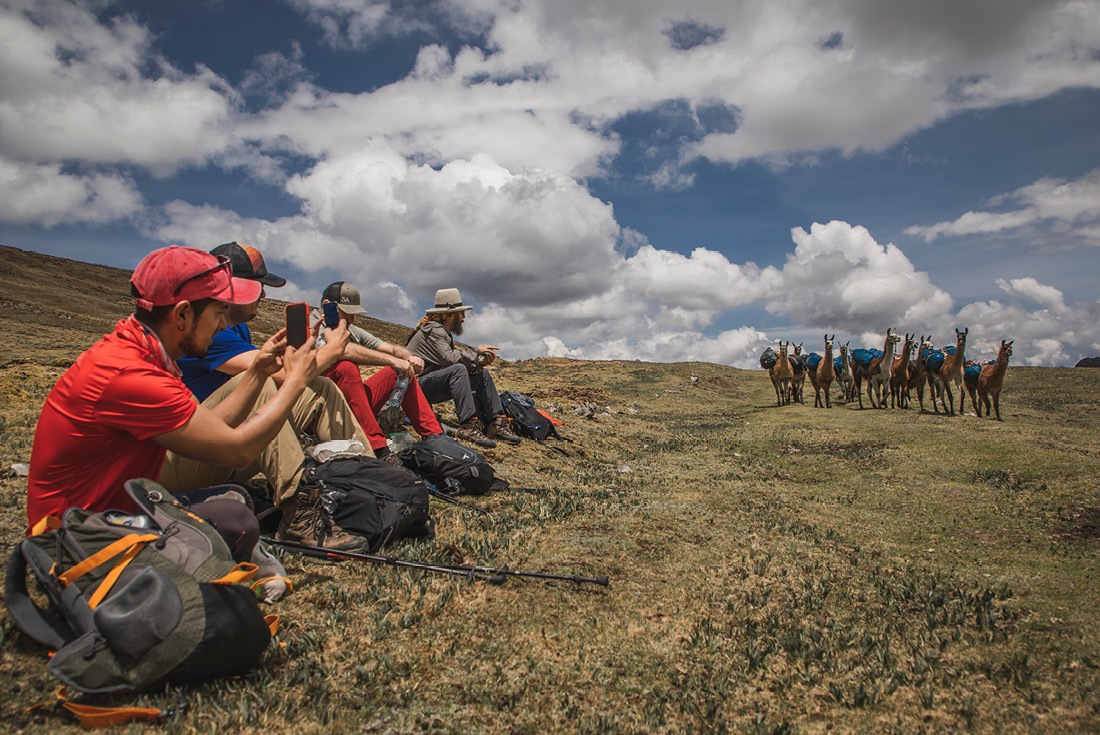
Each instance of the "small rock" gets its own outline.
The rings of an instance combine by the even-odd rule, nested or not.
[[[631,409],[632,408],[638,409],[640,408],[640,404],[636,401],[635,401],[630,404]]]
[[[690,378],[690,382],[693,386],[698,384],[699,378],[696,376],[691,376]]]
[[[593,403],[587,403],[577,406],[573,406],[572,413],[575,415],[587,418],[591,418],[595,415],[597,406]]]
[[[618,467],[618,472],[621,474],[630,474],[633,472],[632,468],[626,465],[622,465]]]
[[[633,415],[635,415],[639,413],[638,409],[632,406],[626,409],[626,413]]]
[[[21,477],[27,477],[29,474],[29,464],[25,463],[13,463],[10,468],[12,476]]]
[[[547,404],[546,409],[547,413],[563,413],[563,407],[560,403],[552,402]]]

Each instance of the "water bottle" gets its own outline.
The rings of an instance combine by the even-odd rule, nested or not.
[[[388,445],[393,452],[400,452],[412,446],[417,441],[412,435],[404,431],[391,433],[388,440]]]
[[[398,380],[392,393],[386,405],[389,407],[398,408],[400,407],[409,382],[408,377],[402,375]]]

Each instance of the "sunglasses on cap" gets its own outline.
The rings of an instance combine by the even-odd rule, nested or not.
[[[194,280],[216,273],[221,270],[225,270],[228,275],[232,278],[232,269],[230,259],[225,256],[219,255],[215,256],[218,260],[218,264],[191,276],[180,282],[173,293],[173,297],[177,297],[180,293],[186,284]]]

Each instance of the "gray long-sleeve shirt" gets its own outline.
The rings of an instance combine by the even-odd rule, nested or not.
[[[424,374],[428,373],[456,364],[464,364],[471,373],[481,369],[477,364],[478,354],[475,349],[467,347],[456,347],[453,336],[443,325],[437,322],[427,322],[418,328],[407,345],[408,351],[424,360],[425,365]]]

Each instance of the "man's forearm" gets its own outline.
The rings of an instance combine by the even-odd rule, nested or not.
[[[356,344],[349,344],[345,350],[343,358],[359,365],[364,365],[388,367],[397,367],[400,357],[377,350],[370,349]]]

